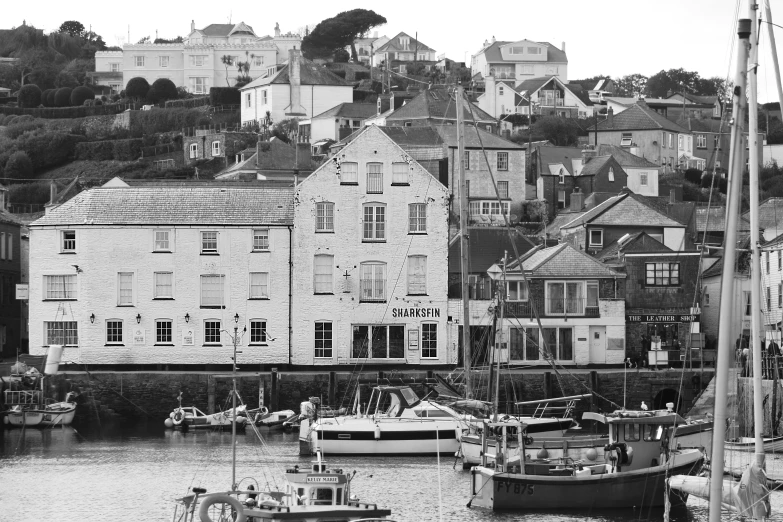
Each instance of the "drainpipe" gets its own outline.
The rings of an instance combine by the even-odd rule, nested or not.
[[[289,237],[289,297],[288,338],[288,353],[289,365],[291,364],[292,358],[292,299],[293,279],[292,281],[293,271],[293,263],[292,259],[293,245],[293,225],[288,225]]]

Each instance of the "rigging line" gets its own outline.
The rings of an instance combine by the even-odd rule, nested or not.
[[[479,131],[476,117],[473,113],[473,106],[471,102],[465,98],[472,117],[474,126],[486,165],[489,172],[496,198],[502,211],[502,202],[496,180],[489,162],[487,152],[483,145],[483,140]],[[525,285],[529,286],[527,278],[518,249],[511,232],[508,213],[503,215],[506,231],[513,249],[516,260]],[[563,384],[559,373],[556,368],[553,356],[546,340],[542,335],[543,344],[545,349],[545,359],[549,362],[555,372],[562,392],[564,392]],[[535,315],[539,328],[543,328],[537,308],[531,302],[531,308]]]

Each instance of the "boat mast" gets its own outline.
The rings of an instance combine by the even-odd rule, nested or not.
[[[237,313],[234,318],[235,319],[234,334],[232,338],[233,346],[232,369],[232,416],[231,420],[232,426],[232,436],[231,440],[232,446],[232,491],[237,490],[236,473],[236,422],[237,418],[236,411],[237,386],[236,381],[236,373],[237,369],[236,360],[237,353],[237,346],[239,338],[238,331],[238,323],[239,317]]]
[[[456,101],[458,148],[456,161],[459,171],[460,221],[461,269],[461,290],[463,310],[462,328],[463,359],[465,390],[465,399],[471,399],[473,394],[470,376],[471,353],[470,314],[469,306],[468,261],[469,244],[468,227],[468,205],[467,190],[464,165],[465,151],[464,144],[463,111],[463,87],[458,83],[456,90]]]
[[[503,334],[503,323],[504,313],[505,293],[507,289],[506,280],[506,271],[507,251],[504,251],[502,270],[502,289],[498,290],[499,303],[500,312],[498,324],[496,328],[495,343],[495,350],[496,366],[493,402],[494,422],[498,422],[499,398],[500,364],[500,349],[502,344]]]
[[[783,108],[783,87],[781,83],[781,74],[778,59],[772,20],[771,8],[769,0],[764,0],[765,14],[765,20],[768,32],[769,45],[772,56],[772,62],[774,67],[778,100]]]
[[[765,456],[763,442],[764,400],[762,386],[762,358],[761,285],[759,221],[759,177],[758,132],[757,76],[758,64],[758,21],[757,6],[754,0],[749,1],[749,17],[751,21],[750,50],[747,93],[749,122],[748,135],[749,161],[749,181],[751,256],[751,294],[753,298],[751,309],[751,339],[753,394],[755,449],[756,462],[760,468],[764,469]]]
[[[746,77],[751,20],[741,18],[738,22],[738,46],[733,94],[732,120],[726,218],[722,275],[720,316],[718,339],[718,354],[715,375],[715,396],[714,425],[720,429],[726,425],[727,411],[729,363],[734,353],[732,346],[732,304],[734,300],[734,278],[736,254],[737,227],[742,186],[742,173],[744,168],[742,140],[742,126],[744,119]],[[723,436],[719,435],[714,440],[711,455],[709,506],[709,522],[720,522],[724,465],[724,451]]]

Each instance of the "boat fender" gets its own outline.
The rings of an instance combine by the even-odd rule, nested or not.
[[[381,436],[381,430],[379,425],[376,425],[374,431],[374,437],[376,441],[380,440]]]
[[[173,420],[170,418],[168,418],[164,420],[164,426],[167,428],[173,428],[174,426]]]
[[[456,428],[455,429],[455,437],[457,441],[461,441],[462,431],[462,429],[458,427]]]
[[[214,504],[221,503],[228,504],[232,507],[232,511],[236,513],[236,518],[233,518],[233,522],[246,522],[247,517],[244,512],[244,508],[242,504],[238,499],[227,494],[220,493],[222,494],[214,494],[206,496],[202,501],[199,508],[199,518],[201,522],[213,522],[213,521],[209,514],[209,508]]]
[[[549,456],[548,450],[545,448],[543,448],[538,451],[536,455],[538,459],[547,459]]]
[[[524,439],[524,444],[530,446],[528,445],[532,445],[534,442],[534,441],[533,437],[527,436],[525,436]]]
[[[185,418],[185,414],[183,410],[179,409],[177,409],[173,414],[172,418],[174,426],[181,425]]]
[[[593,448],[591,448],[586,451],[585,456],[589,461],[594,462],[597,458],[597,451]]]

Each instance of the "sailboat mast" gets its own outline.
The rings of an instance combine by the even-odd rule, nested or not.
[[[463,108],[463,86],[458,85],[456,91],[456,101],[458,148],[457,157],[455,161],[459,170],[460,223],[461,269],[461,290],[463,311],[462,326],[463,364],[464,368],[465,398],[470,399],[473,395],[470,375],[471,353],[471,345],[468,272],[469,267],[468,258],[469,247],[468,224],[468,205],[467,188],[464,165],[465,152],[464,143]]]
[[[495,349],[496,367],[494,387],[495,387],[493,401],[494,420],[496,423],[498,419],[499,401],[500,364],[500,359],[503,335],[503,323],[504,315],[505,293],[507,289],[506,278],[506,272],[507,252],[504,252],[502,270],[502,288],[498,291],[500,312],[498,324],[496,328],[495,343]]]
[[[726,426],[727,412],[729,365],[734,353],[732,346],[732,314],[736,252],[737,229],[744,163],[744,147],[742,147],[742,132],[744,117],[746,77],[751,20],[741,18],[738,22],[738,46],[733,96],[731,139],[724,248],[722,275],[720,315],[718,338],[718,354],[715,375],[715,399],[714,424],[719,430],[712,447],[711,460],[709,502],[709,522],[720,522],[725,454],[721,428]]]
[[[768,32],[769,47],[770,47],[775,74],[778,99],[781,108],[783,108],[783,87],[781,83],[781,76],[774,33],[774,27],[772,21],[771,9],[769,0],[764,0],[765,14],[765,20]]]
[[[750,51],[748,77],[748,103],[749,125],[748,131],[749,165],[750,230],[751,242],[751,288],[753,299],[751,309],[751,339],[753,394],[754,426],[756,462],[763,470],[765,457],[763,442],[764,412],[762,381],[762,335],[761,306],[762,298],[759,226],[759,175],[757,78],[758,62],[758,23],[757,4],[753,0],[749,1],[749,17],[751,21]]]

